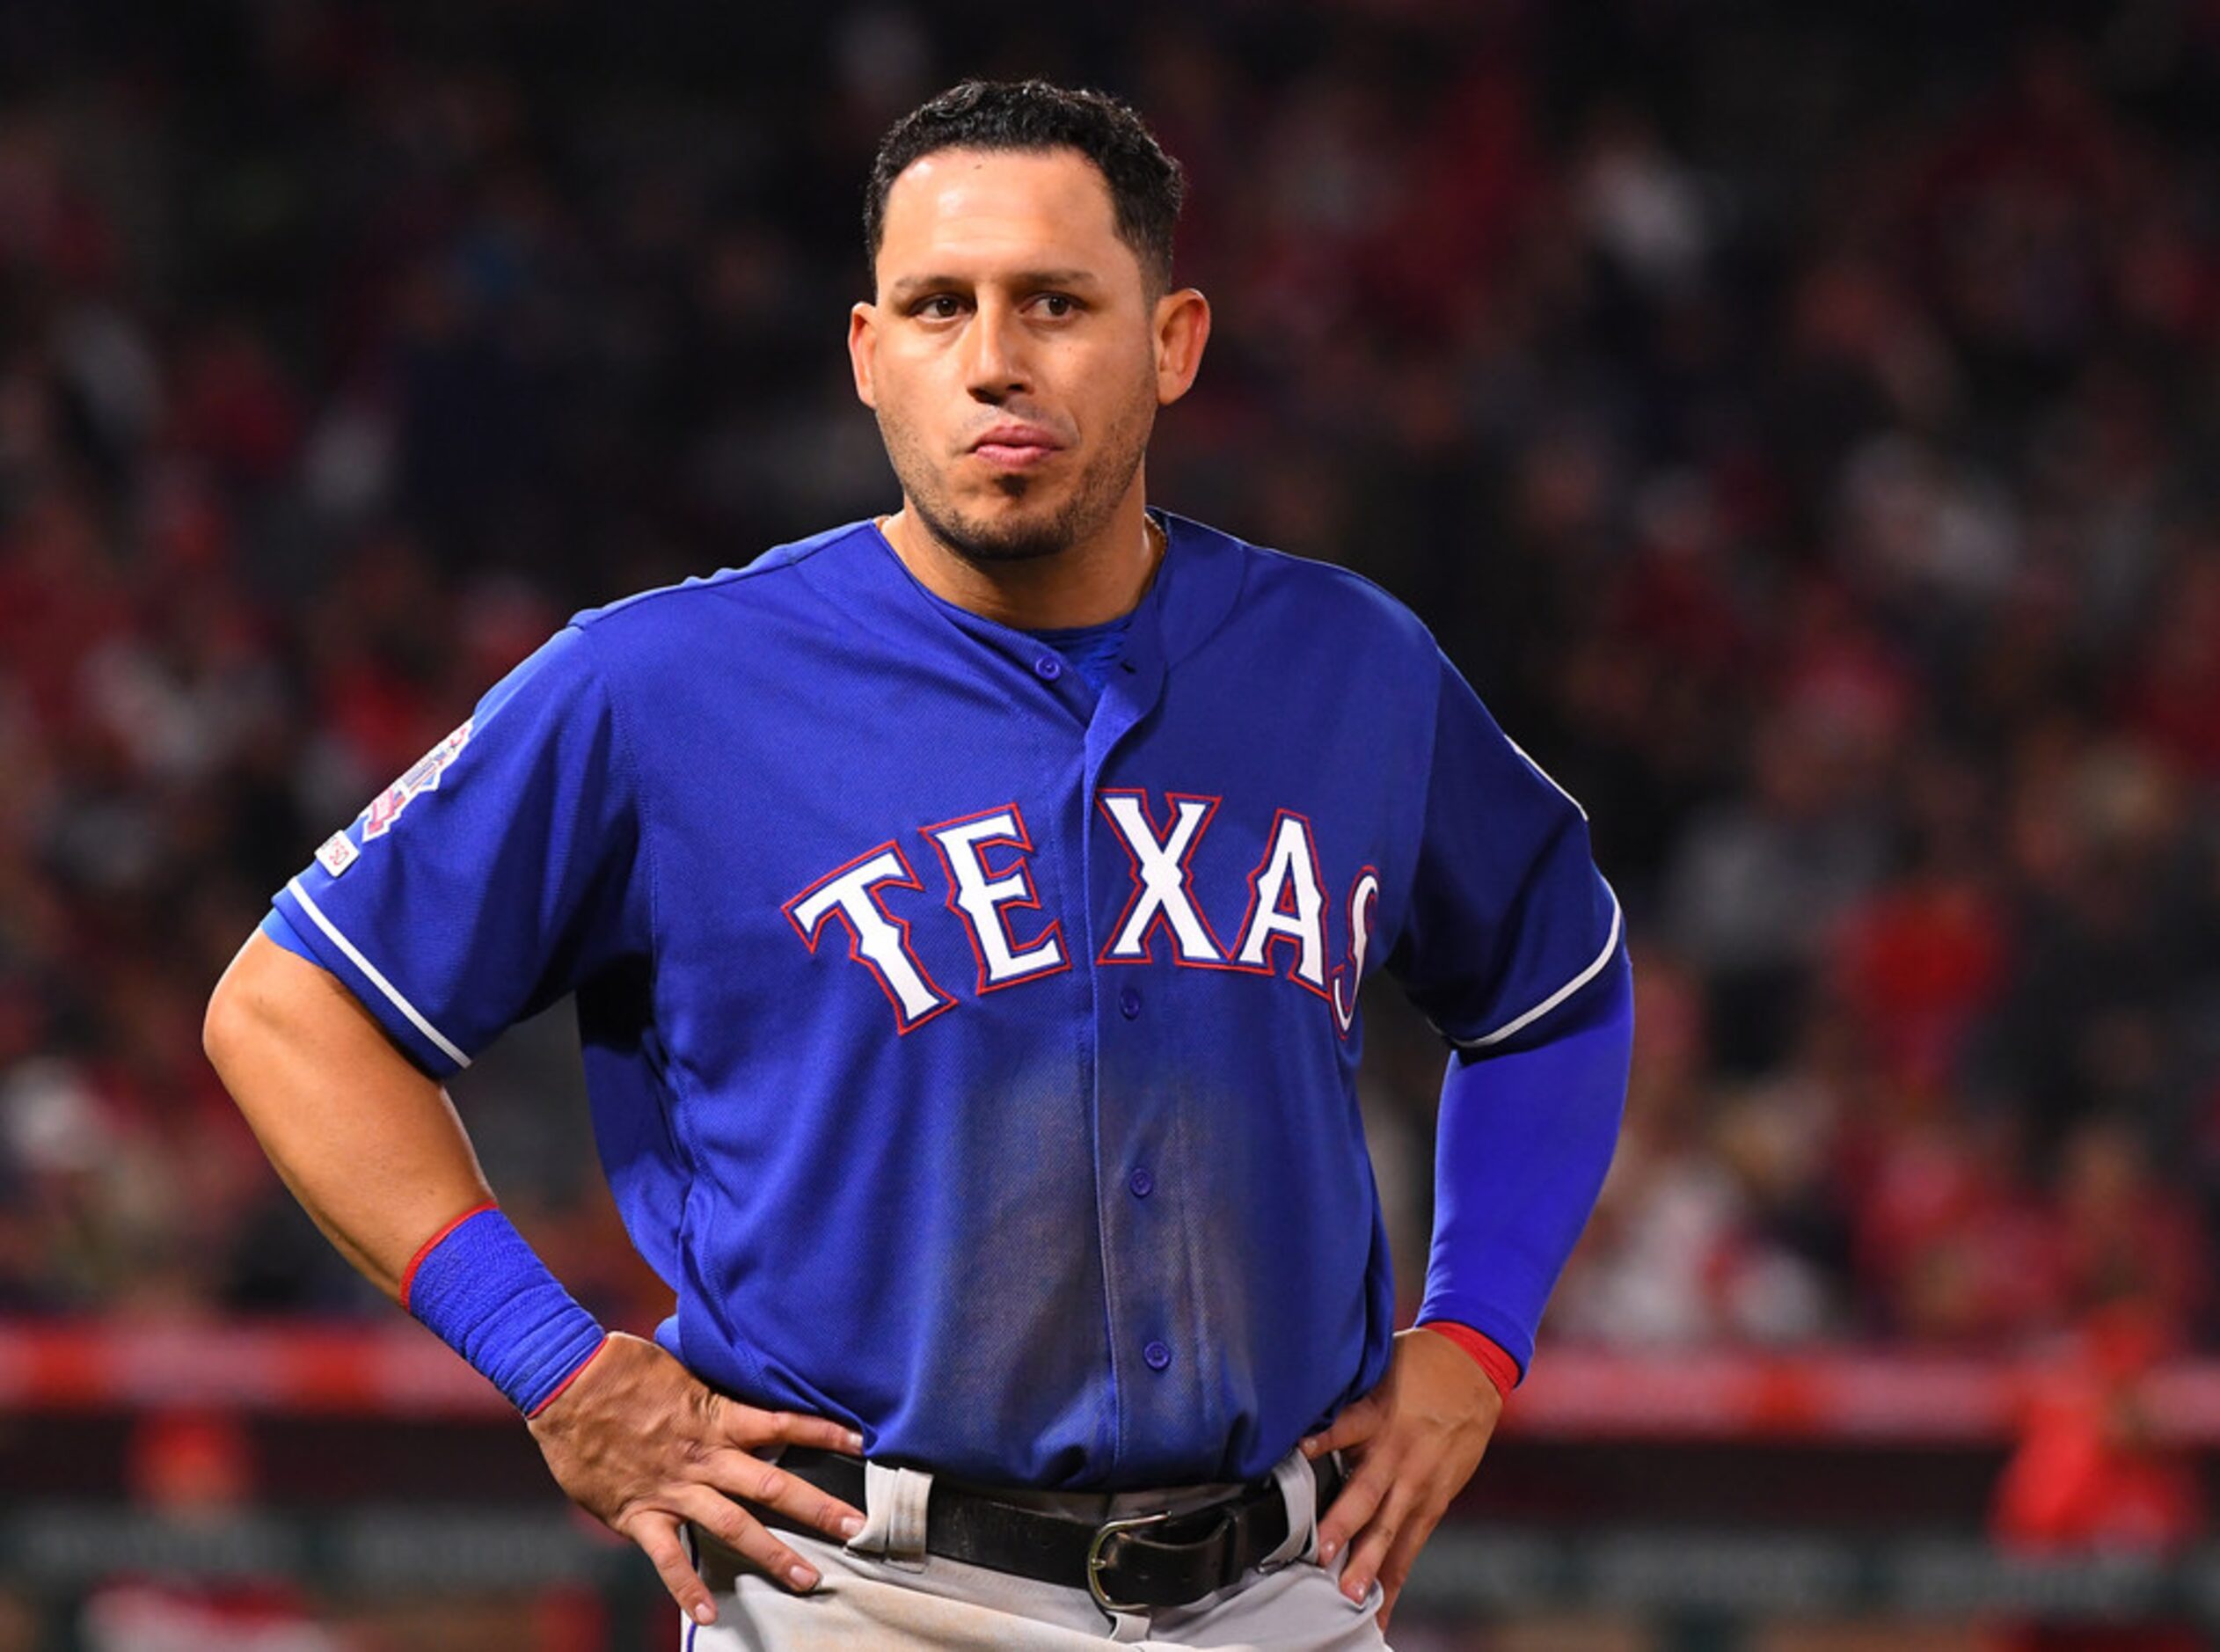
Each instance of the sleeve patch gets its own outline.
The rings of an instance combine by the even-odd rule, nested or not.
[[[361,852],[345,832],[333,833],[316,852],[315,859],[331,876],[336,879],[359,859]]]
[[[366,843],[387,833],[411,802],[422,793],[438,789],[442,772],[467,746],[473,730],[474,719],[464,722],[428,751],[371,803],[363,815],[362,837]]]

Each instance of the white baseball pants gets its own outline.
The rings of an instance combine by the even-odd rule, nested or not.
[[[805,1652],[865,1647],[902,1652],[989,1648],[1020,1652],[1072,1652],[1108,1643],[1153,1648],[1257,1648],[1277,1652],[1384,1652],[1387,1645],[1376,1620],[1382,1596],[1377,1583],[1361,1606],[1340,1595],[1337,1581],[1344,1554],[1330,1570],[1315,1565],[1315,1490],[1310,1463],[1296,1451],[1274,1471],[1289,1505],[1290,1537],[1258,1573],[1188,1607],[1108,1616],[1084,1587],[1045,1583],[925,1553],[925,1514],[932,1476],[915,1471],[866,1465],[866,1528],[847,1545],[787,1531],[780,1536],[821,1572],[822,1583],[808,1596],[794,1596],[753,1571],[707,1573],[720,1616],[714,1626],[685,1625],[684,1652]],[[1216,1486],[1177,1494],[1024,1494],[1024,1500],[1075,1518],[1094,1521],[1160,1509],[1177,1511],[1222,1497],[1232,1488]]]

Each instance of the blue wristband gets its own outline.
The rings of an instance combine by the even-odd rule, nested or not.
[[[602,1327],[560,1285],[506,1217],[491,1203],[465,1213],[433,1237],[412,1261],[400,1283],[401,1305],[485,1376],[528,1418],[539,1411],[577,1375],[607,1340]]]

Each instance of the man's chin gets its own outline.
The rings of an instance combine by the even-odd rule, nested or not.
[[[1045,559],[1068,549],[1074,537],[1069,511],[1029,507],[1022,509],[957,514],[942,522],[928,518],[926,524],[945,545],[967,560],[982,566],[1005,565]]]
[[[1070,547],[1066,537],[1044,534],[1019,534],[952,542],[952,548],[966,559],[980,565],[1004,566],[1038,561],[1053,558]]]

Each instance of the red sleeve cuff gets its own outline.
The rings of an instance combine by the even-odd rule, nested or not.
[[[1521,1371],[1515,1361],[1491,1340],[1465,1325],[1450,1321],[1425,1321],[1420,1327],[1437,1334],[1460,1348],[1479,1365],[1506,1400],[1521,1378]]]

